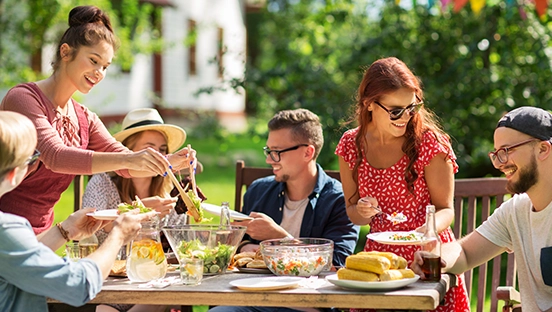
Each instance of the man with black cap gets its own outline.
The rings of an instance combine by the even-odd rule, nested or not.
[[[522,306],[523,311],[552,311],[552,131],[552,113],[536,107],[521,107],[513,110],[500,119],[494,133],[495,151],[490,152],[489,156],[494,166],[505,174],[508,180],[507,189],[516,195],[504,203],[480,226],[473,232],[456,242],[444,244],[442,248],[442,257],[446,272],[459,274],[483,263],[506,251],[513,251],[516,257]],[[412,268],[415,272],[423,277],[421,266],[423,262],[420,252],[416,252]]]

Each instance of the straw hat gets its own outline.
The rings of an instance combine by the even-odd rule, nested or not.
[[[157,109],[147,108],[141,108],[130,111],[125,117],[122,123],[122,128],[123,130],[113,135],[113,136],[117,141],[121,142],[131,135],[146,130],[153,130],[161,132],[165,135],[170,153],[173,153],[181,147],[185,141],[186,137],[186,132],[181,128],[175,125],[165,124]]]

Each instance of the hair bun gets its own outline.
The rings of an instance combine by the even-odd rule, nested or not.
[[[102,10],[95,6],[77,6],[72,9],[69,14],[68,21],[70,27],[75,27],[82,26],[89,23],[94,23],[103,24],[109,31],[113,32],[110,21],[109,17]]]

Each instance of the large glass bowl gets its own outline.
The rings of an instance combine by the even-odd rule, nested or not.
[[[332,264],[333,246],[333,241],[328,239],[316,238],[287,238],[283,239],[275,239],[262,241],[260,244],[260,249],[266,264],[270,271],[276,275],[299,276],[307,276],[318,275],[321,271],[330,269]]]
[[[162,229],[175,255],[179,262],[185,257],[189,258],[193,257],[202,258],[204,261],[204,274],[209,275],[224,274],[234,254],[246,231],[246,227],[242,226],[229,226],[207,225],[179,225],[166,227]]]

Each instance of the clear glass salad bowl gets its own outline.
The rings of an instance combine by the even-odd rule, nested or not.
[[[266,264],[270,271],[276,275],[301,276],[309,276],[318,275],[321,271],[330,269],[332,265],[333,249],[333,241],[328,239],[318,238],[285,238],[281,239],[264,240],[260,244],[260,249]]]
[[[180,225],[165,227],[162,229],[176,257],[180,263],[182,258],[200,258],[204,260],[204,275],[213,275],[225,273],[228,266],[234,254],[246,231],[246,227],[242,226],[195,225]]]

